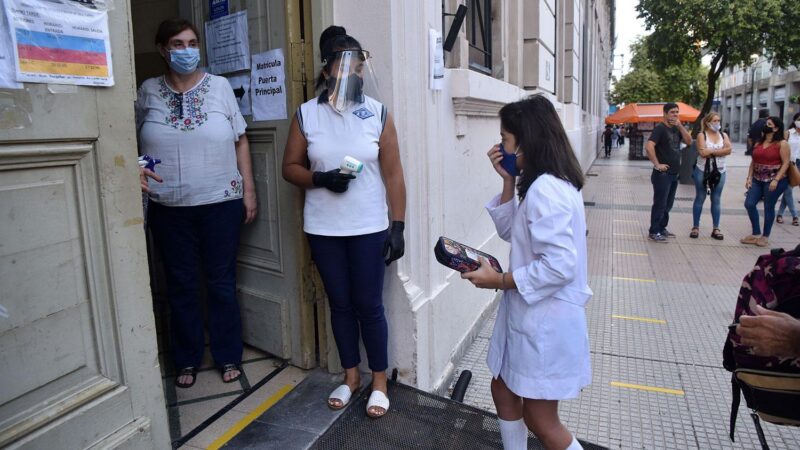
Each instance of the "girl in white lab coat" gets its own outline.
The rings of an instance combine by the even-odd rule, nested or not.
[[[491,389],[498,415],[502,439],[506,450],[527,448],[527,430],[531,430],[549,450],[573,450],[583,448],[559,420],[557,401],[576,397],[591,379],[587,328],[584,307],[592,295],[587,280],[586,226],[581,189],[584,182],[583,174],[555,109],[546,96],[537,95],[507,105],[500,110],[502,142],[505,154],[497,144],[488,153],[489,159],[502,179],[503,191],[486,205],[501,238],[511,243],[509,272],[497,273],[487,264],[462,276],[478,287],[503,290],[487,361],[493,376]],[[501,163],[504,158],[516,159],[515,164]]]

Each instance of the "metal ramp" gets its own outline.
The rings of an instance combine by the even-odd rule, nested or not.
[[[372,449],[377,450],[404,449],[458,450],[503,449],[496,415],[454,400],[432,394],[395,382],[389,382],[390,411],[381,419],[371,419],[364,414],[370,392],[364,388],[358,397],[351,400],[349,407],[310,448],[314,449],[327,450],[331,449],[350,450]],[[528,449],[544,449],[540,442],[529,433]],[[581,440],[584,450],[608,449]]]

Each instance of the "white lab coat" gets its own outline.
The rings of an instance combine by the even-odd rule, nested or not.
[[[500,237],[511,243],[510,267],[517,289],[505,290],[500,304],[487,358],[487,363],[494,377],[501,377],[512,392],[525,398],[552,400],[574,398],[591,380],[587,326],[584,307],[593,294],[588,285],[585,213],[581,193],[569,183],[551,175],[542,175],[532,184],[521,203],[515,199],[499,205],[499,195],[486,205]]]

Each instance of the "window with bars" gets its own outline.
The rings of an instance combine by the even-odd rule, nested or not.
[[[492,0],[469,0],[467,4],[468,8],[466,20],[466,26],[467,38],[469,45],[469,68],[490,75],[492,74]]]

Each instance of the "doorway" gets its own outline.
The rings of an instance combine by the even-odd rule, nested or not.
[[[243,375],[238,383],[223,384],[207,351],[195,386],[189,389],[176,389],[173,383],[175,372],[169,352],[169,310],[158,256],[149,244],[153,297],[159,334],[158,344],[172,440],[185,442],[196,429],[209,421],[219,410],[242,396],[249,395],[259,383],[280,373],[295,380],[308,369],[318,366],[316,308],[319,303],[313,285],[312,267],[302,232],[302,198],[296,188],[283,181],[280,166],[289,126],[294,110],[308,98],[308,86],[313,79],[310,41],[304,36],[311,31],[310,0],[271,0],[259,2],[228,0],[229,15],[246,10],[250,55],[277,49],[283,50],[286,96],[286,119],[256,122],[251,115],[245,115],[258,203],[258,215],[254,223],[243,226],[237,264],[237,290],[243,325],[243,339],[246,345],[243,357]],[[206,65],[204,30],[210,11],[208,0],[140,0],[131,3],[137,87],[147,78],[164,75],[165,65],[153,42],[159,22],[170,17],[180,16],[193,22],[201,35],[201,65]],[[220,74],[226,77],[249,74],[249,70]]]

